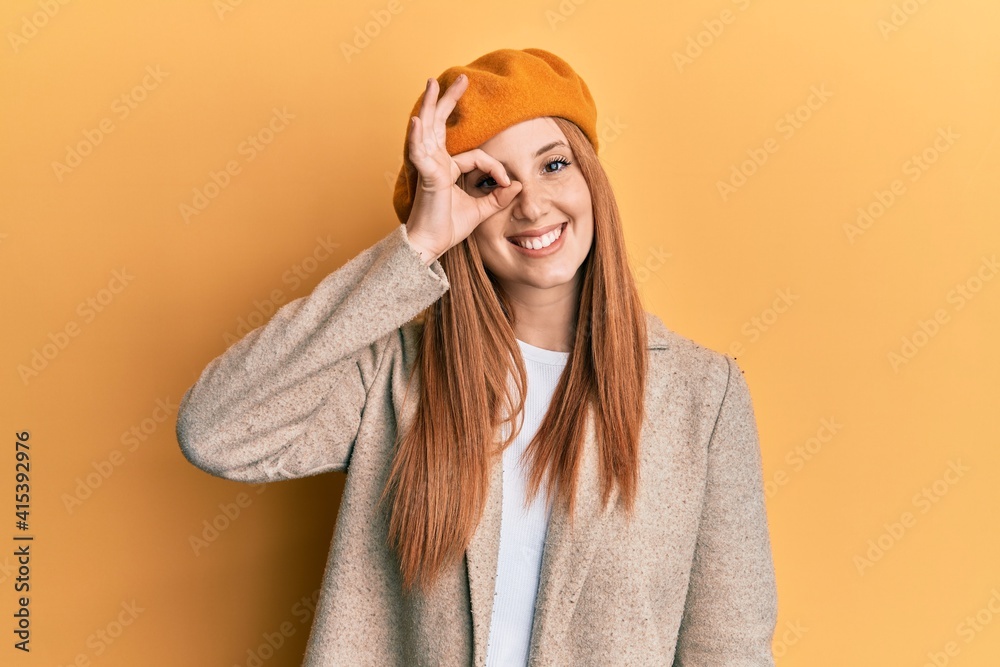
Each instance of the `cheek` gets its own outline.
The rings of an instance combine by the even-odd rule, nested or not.
[[[593,242],[594,234],[594,226],[592,204],[588,198],[577,207],[573,212],[574,219],[576,223],[574,231],[581,245],[589,249]]]
[[[481,253],[490,252],[492,246],[500,237],[499,229],[496,223],[486,220],[478,225],[473,231],[471,235],[475,240]]]
[[[582,175],[577,173],[571,182],[567,183],[562,194],[572,202],[577,212],[586,211],[590,209],[592,205],[592,201],[590,192],[586,182]]]
[[[495,225],[489,225],[488,222],[483,222],[471,233],[471,238],[474,238],[483,264],[486,268],[492,271],[496,265],[496,259],[504,249],[501,243],[508,243],[500,234],[499,228],[494,229]]]
[[[577,227],[581,232],[585,231],[589,233],[593,226],[593,211],[590,203],[586,202],[578,206],[576,210],[573,212],[574,218],[577,223]]]

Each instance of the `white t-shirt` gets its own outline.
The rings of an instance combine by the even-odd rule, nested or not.
[[[527,391],[523,426],[517,438],[503,453],[503,490],[501,534],[498,557],[498,567],[486,662],[487,667],[526,666],[544,543],[550,512],[544,485],[532,504],[525,509],[527,478],[525,466],[519,459],[536,432],[549,406],[556,386],[568,360],[569,353],[549,350],[530,345],[517,339],[527,370]]]

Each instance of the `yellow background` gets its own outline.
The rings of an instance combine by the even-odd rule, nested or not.
[[[72,2],[8,0],[0,10],[0,146],[0,243],[4,328],[0,496],[7,519],[0,537],[0,663],[7,665],[249,665],[298,665],[312,618],[307,604],[320,582],[344,478],[339,473],[257,487],[216,479],[186,463],[175,441],[176,402],[206,364],[228,346],[242,320],[255,323],[392,230],[391,186],[399,167],[407,115],[428,77],[497,48],[543,47],[563,57],[586,79],[598,103],[602,158],[617,192],[646,307],[680,333],[738,358],[751,388],[760,430],[780,606],[773,651],[782,666],[1000,665],[1000,568],[997,399],[1000,218],[996,185],[1000,160],[1000,4],[987,0],[803,2],[799,0],[703,0],[679,3],[596,1],[478,3],[417,0],[358,2]],[[14,432],[31,433],[31,654],[14,650]],[[196,216],[181,213],[231,160],[239,169]],[[199,548],[191,543],[213,521],[226,527]],[[82,144],[79,164],[68,171],[53,165]],[[861,228],[858,207],[878,212],[879,197],[888,205]],[[273,654],[259,648],[283,629],[287,635]],[[252,153],[244,142],[254,135],[271,142]],[[20,374],[44,351],[37,374]]]

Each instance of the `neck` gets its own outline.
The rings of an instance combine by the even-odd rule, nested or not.
[[[514,330],[516,338],[524,342],[544,349],[563,352],[571,351],[575,337],[575,333],[579,304],[579,275],[570,283],[547,289],[525,289],[506,291],[514,312]]]

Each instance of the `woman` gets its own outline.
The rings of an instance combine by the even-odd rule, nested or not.
[[[347,478],[304,665],[773,665],[770,644],[778,613],[757,431],[748,387],[736,362],[671,331],[643,309],[629,268],[615,199],[597,155],[596,108],[586,84],[564,61],[543,49],[500,49],[430,80],[413,110],[393,202],[401,224],[211,362],[181,400],[176,433],[183,452],[194,465],[225,479],[259,483],[341,470]]]

